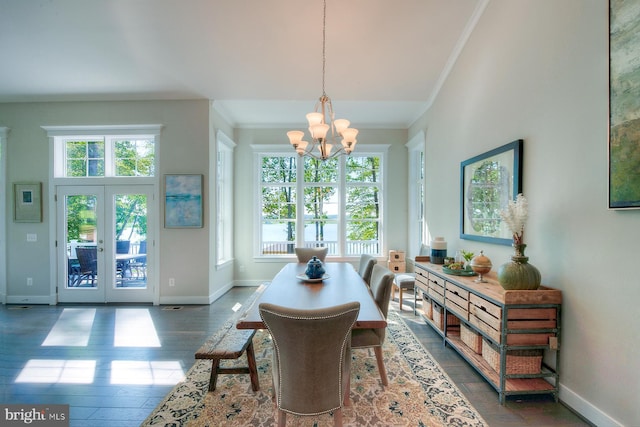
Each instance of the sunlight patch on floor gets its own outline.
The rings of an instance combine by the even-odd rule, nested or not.
[[[87,346],[89,341],[90,336],[96,313],[96,308],[65,308],[42,344],[42,346]]]
[[[145,309],[116,309],[114,347],[162,347],[152,319],[149,310]]]
[[[130,361],[118,360],[111,363],[111,384],[157,385],[174,385],[181,381],[186,377],[179,361]]]
[[[30,359],[27,363],[14,382],[19,383],[53,383],[84,384],[93,383],[95,374],[96,364],[96,360],[54,360]]]

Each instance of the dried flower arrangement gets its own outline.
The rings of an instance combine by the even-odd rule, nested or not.
[[[500,212],[501,217],[512,233],[513,237],[513,245],[519,245],[523,244],[524,227],[528,216],[528,203],[526,198],[522,194],[518,194],[515,201],[509,201],[507,207]]]

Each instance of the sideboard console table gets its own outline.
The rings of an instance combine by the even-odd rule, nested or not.
[[[466,277],[444,273],[441,265],[418,261],[415,266],[416,277],[414,289],[417,297],[422,299],[422,306],[418,308],[423,319],[443,337],[444,344],[452,347],[486,379],[497,391],[502,405],[508,395],[539,394],[552,394],[558,400],[560,350],[560,315],[562,299],[561,291],[543,286],[536,290],[504,290],[498,282],[494,271],[482,276],[487,283],[476,282],[477,276]]]

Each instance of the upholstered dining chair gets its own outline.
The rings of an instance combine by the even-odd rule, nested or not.
[[[304,416],[333,412],[334,426],[342,426],[342,407],[349,404],[349,393],[351,358],[351,331],[359,313],[360,305],[359,301],[321,309],[305,310],[293,309],[262,302],[259,306],[260,316],[267,327],[273,339],[273,363],[271,368],[273,379],[273,387],[278,413],[278,426],[285,426],[287,413]]]
[[[305,263],[312,259],[313,256],[316,256],[320,261],[324,262],[325,259],[328,252],[328,247],[314,248],[302,248],[296,247],[295,252],[299,263]]]
[[[353,329],[351,345],[353,349],[360,348],[373,348],[375,354],[381,381],[384,386],[388,386],[388,381],[384,364],[382,349],[386,333],[386,328],[376,328],[374,329]],[[370,290],[380,310],[386,319],[388,312],[394,276],[394,273],[387,268],[377,264],[373,266],[370,284]]]
[[[368,286],[369,285],[373,268],[377,261],[373,256],[366,254],[362,254],[360,258],[358,272]]]

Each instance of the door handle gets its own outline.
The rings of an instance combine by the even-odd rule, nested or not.
[[[103,250],[104,252],[104,248],[98,248],[98,251],[102,252]]]

